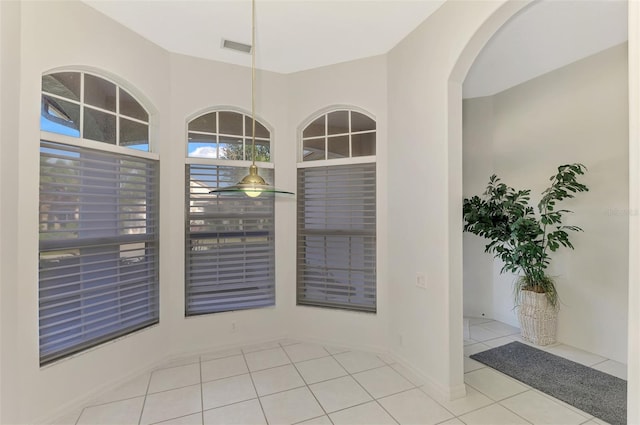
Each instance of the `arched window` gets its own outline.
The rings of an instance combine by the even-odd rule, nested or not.
[[[44,364],[151,325],[157,323],[159,317],[158,290],[158,154],[149,153],[149,113],[130,93],[106,78],[80,71],[66,71],[42,75],[39,216],[39,301],[40,363]]]
[[[365,113],[349,109],[335,109],[313,118],[301,129],[297,195],[298,213],[297,224],[297,305],[322,306],[372,312],[376,310],[376,121]]]
[[[108,79],[85,72],[66,71],[47,74],[42,77],[41,122],[41,130],[140,150],[149,152],[149,113],[129,92]]]
[[[275,304],[275,285],[274,198],[258,198],[227,196],[216,196],[209,193],[211,189],[233,185],[246,175],[252,159],[251,130],[251,118],[242,112],[223,110],[216,110],[196,117],[188,122],[186,173],[186,274],[186,316],[271,306]],[[262,177],[273,184],[273,167],[270,150],[270,132],[264,124],[256,121],[256,160]]]
[[[304,128],[302,132],[301,161],[311,161],[369,156],[375,155],[376,149],[376,122],[370,117],[363,113],[351,110],[334,110],[317,117]]]
[[[252,140],[252,117],[239,112],[222,110],[207,113],[199,116],[190,121],[188,125],[188,157],[251,161],[253,157]],[[265,126],[256,120],[256,141],[255,145],[256,161],[271,162],[270,141],[270,133]]]

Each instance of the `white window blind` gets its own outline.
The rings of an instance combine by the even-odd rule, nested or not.
[[[158,163],[154,160],[43,141],[40,153],[40,209],[39,298],[40,363],[44,364],[158,322],[159,318],[158,291]]]
[[[218,196],[208,194],[211,189],[236,184],[247,172],[246,167],[190,164],[186,166],[187,196],[186,240],[186,315],[194,315],[271,306],[275,304],[274,267],[275,248],[274,243],[274,197]],[[273,169],[260,169],[259,174],[272,182]]]
[[[321,306],[376,312],[376,167],[375,163],[298,168],[297,294],[297,304]]]

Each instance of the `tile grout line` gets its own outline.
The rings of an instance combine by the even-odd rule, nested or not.
[[[353,375],[353,374],[346,369],[332,353],[331,355],[335,360],[347,373],[352,379],[373,399],[354,406],[351,406],[340,410],[345,410],[354,407],[368,403],[373,401],[385,412],[398,424],[400,424],[400,422],[371,394],[364,387]],[[413,385],[413,383],[407,379],[388,365],[385,361],[381,359],[376,355],[376,359],[377,358],[384,363],[384,366],[368,369],[354,373],[359,373],[384,367],[389,367],[401,376],[406,380]],[[405,392],[411,390],[409,389],[401,392]],[[342,354],[341,352],[337,354]],[[416,387],[411,389],[418,388]]]
[[[307,389],[311,394],[314,398],[324,413],[324,417],[325,415],[333,425],[333,422],[329,416],[328,413],[324,407],[320,402],[311,388],[302,375],[298,369],[296,365],[292,360],[285,348],[281,344],[281,348],[285,355],[291,363],[301,379]],[[328,351],[322,346],[321,346],[324,351],[328,353]],[[317,357],[320,358],[325,358],[323,357]],[[314,359],[308,359],[311,360],[316,360]]]
[[[544,392],[532,387],[532,391],[533,391],[543,397],[548,399],[553,402],[573,412],[590,420],[595,418],[595,416],[577,407],[572,405],[569,403],[554,397],[552,395],[544,393]]]
[[[144,396],[144,398],[138,422],[139,425],[142,423],[142,419],[144,411],[146,404],[148,394],[152,377],[153,376],[153,372],[151,372],[148,379],[147,386]]]
[[[327,416],[329,415],[322,415],[311,418],[302,420],[303,421],[296,422],[290,425],[297,425],[304,424],[305,422],[313,420],[322,418],[326,416],[327,418],[330,422],[333,425],[333,423],[329,417]]]
[[[244,351],[242,351],[242,355],[253,387],[259,404],[262,412],[262,414],[266,424],[269,425],[269,421],[264,410],[261,399],[254,381],[253,376],[248,364]],[[204,419],[203,421],[203,425],[204,425]],[[244,400],[247,401],[249,400]]]
[[[460,417],[468,414],[474,412],[487,408],[493,405],[499,405],[499,402],[495,400],[487,394],[482,391],[471,384],[470,384],[465,381],[464,384],[472,388],[480,394],[484,396],[492,402],[485,406],[480,407],[471,410],[455,417],[461,420]],[[522,394],[530,389],[526,389],[526,390],[513,395],[504,399],[510,398],[516,395]],[[469,371],[471,372],[464,373],[465,376],[468,373],[475,372],[473,371]],[[470,356],[464,356],[468,358]],[[508,377],[512,380],[513,378]],[[480,370],[479,368],[475,370]],[[501,405],[500,405],[500,406],[505,407]]]
[[[455,417],[461,421],[460,416],[466,415],[470,413],[478,411],[493,405],[498,405],[506,409],[510,412],[521,418],[527,422],[532,423],[517,413],[513,411],[507,407],[501,404],[502,401],[515,397],[529,391],[540,392],[534,388],[527,386],[525,390],[504,398],[496,401],[491,397],[480,390],[471,384],[465,382],[465,385],[468,385],[479,393],[483,395],[493,402],[489,405],[477,408]],[[519,383],[525,386],[525,384],[507,375],[497,371],[499,373],[503,376],[509,379]],[[557,403],[557,399],[555,397],[541,393],[545,396],[551,399],[551,401]],[[465,355],[465,357],[470,358],[469,355]],[[474,371],[464,373],[465,375]],[[584,417],[584,416],[574,411],[579,415]],[[586,422],[587,422],[592,419],[587,419]],[[567,409],[572,411],[572,409]],[[561,405],[559,406],[566,407]]]
[[[398,424],[402,423],[394,416],[379,402],[379,398],[375,398],[372,394],[367,391],[364,387],[356,378],[352,376],[355,382],[362,387],[364,391],[368,394],[379,407],[384,411]],[[410,381],[390,366],[386,365],[412,385],[413,385],[413,388],[386,395],[380,398],[384,398],[411,391],[419,388]],[[356,373],[361,373],[360,371]],[[381,359],[383,362],[385,361]],[[369,369],[372,370],[374,369]]]
[[[85,408],[82,408],[80,411],[80,412],[74,423],[74,425],[77,425],[83,412],[84,412]]]
[[[203,425],[204,425],[204,396],[203,391],[204,393],[203,386],[202,365],[202,356],[199,356],[199,363],[200,381],[200,385],[201,405],[201,420]]]
[[[518,395],[523,394],[521,393],[510,397],[508,397],[496,403],[498,405],[512,413],[520,418],[521,418],[530,424],[535,425],[534,422],[532,422],[525,418],[521,415],[508,407],[502,404],[501,401],[506,400],[515,396]]]
[[[438,400],[432,397],[402,374],[393,368],[392,365],[397,363],[390,364],[376,355],[378,353],[368,353],[375,356],[384,363],[383,365],[351,373],[344,368],[336,356],[350,352],[355,352],[352,350],[348,350],[336,353],[329,353],[327,349],[321,344],[316,344],[328,352],[328,356],[324,356],[302,360],[299,363],[331,357],[335,361],[345,370],[347,376],[351,377],[372,399],[368,401],[351,406],[336,410],[336,412],[342,411],[368,403],[373,400],[392,418],[397,421],[377,400],[417,389],[433,400],[460,421],[460,417],[493,405],[498,405],[517,416],[522,418],[522,416],[502,404],[505,401],[529,391],[533,391],[541,394],[547,398],[552,402],[557,403],[562,401],[543,393],[528,386],[525,387],[525,390],[496,401],[472,385],[465,383],[476,391],[490,400],[492,404],[471,410],[460,415],[456,415],[440,404]],[[411,383],[414,387],[399,392],[387,395],[378,399],[374,398],[353,375],[385,367],[390,367],[400,376]],[[239,354],[231,354],[220,357],[207,360],[208,361],[213,361],[242,355],[259,402],[265,421],[267,420],[261,400],[261,396],[258,395],[257,388],[253,379],[253,373],[258,371],[252,371],[248,369],[247,354],[257,353],[268,350],[278,348],[282,349],[287,357],[291,365],[293,365],[299,376],[302,376],[298,368],[296,363],[292,361],[283,344],[278,341],[278,346],[263,348],[247,352],[241,349]],[[188,387],[188,385],[182,387],[172,388],[154,393],[149,393],[151,380],[154,372],[161,370],[166,370],[195,364],[197,362],[189,362],[191,363],[180,364],[153,369],[148,377],[146,389],[139,417],[138,424],[142,424],[142,419],[149,396],[155,394],[171,391],[176,389]],[[201,410],[201,416],[204,425],[204,403],[203,386],[205,382],[203,380],[203,369],[202,364],[204,355],[200,355],[197,360],[199,367],[200,376]],[[131,400],[140,397],[140,395],[83,407],[77,417],[74,423],[77,425],[80,421],[81,417],[88,407],[102,406],[122,401]],[[306,387],[312,394],[331,423],[333,423],[326,410],[319,402],[306,380],[302,378],[304,385],[293,389]],[[586,412],[576,411],[566,406],[560,405],[585,418],[584,424],[595,419],[593,417],[586,417]],[[474,342],[487,346],[487,342],[493,341],[502,338],[509,338],[518,334],[509,334],[511,335],[499,336],[487,340]],[[611,359],[604,358],[590,365],[585,364],[585,366],[593,368],[595,366],[605,363]],[[317,384],[341,378],[342,377],[336,377],[312,383]],[[259,370],[261,371],[274,369],[288,365],[279,365]],[[206,382],[210,382],[242,375],[242,374],[219,378]],[[304,342],[295,342],[292,344],[287,344],[286,347],[304,344]],[[559,353],[552,353],[560,356],[568,359],[569,358]],[[509,379],[520,382],[506,375],[504,375]],[[468,372],[464,372],[464,375],[474,372],[474,370]],[[292,390],[288,389],[274,394]],[[482,324],[491,323],[491,321],[487,321]],[[488,345],[488,349],[495,348]],[[236,403],[240,403],[249,400],[244,400]],[[469,354],[464,356],[469,359]],[[229,405],[236,404],[231,402]],[[490,332],[490,329],[484,329]],[[544,351],[550,352],[548,349]]]

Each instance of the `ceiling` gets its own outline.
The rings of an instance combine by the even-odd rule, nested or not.
[[[464,83],[463,96],[467,98],[492,95],[551,71],[626,41],[628,37],[627,1],[614,0],[541,0],[527,7],[505,24],[487,44],[472,66]]]
[[[444,0],[256,0],[256,66],[261,69],[282,73],[290,73],[386,53],[443,4]],[[464,98],[491,95],[627,40],[627,2],[618,0],[540,0],[527,7],[503,26],[482,51],[469,73],[464,86]],[[251,44],[251,4],[249,0],[82,0],[87,4],[160,46],[172,52],[250,67],[250,55],[221,48],[223,38],[247,44]]]
[[[283,73],[289,73],[386,53],[422,22],[442,4],[445,0],[256,0],[256,66],[261,69]],[[169,51],[209,59],[241,65],[250,66],[250,55],[221,48],[223,38],[251,45],[251,2],[247,0],[146,0],[82,0],[87,4]]]

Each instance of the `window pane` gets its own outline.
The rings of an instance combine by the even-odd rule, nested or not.
[[[270,133],[260,122],[256,120],[255,124],[256,130],[256,138],[270,138]],[[249,116],[245,116],[245,133],[247,137],[251,137],[252,133],[252,125],[253,119]]]
[[[376,312],[376,178],[375,163],[367,164],[298,168],[297,217],[297,304],[333,307]]]
[[[217,144],[217,136],[213,135],[194,133],[190,132],[188,136],[189,142],[189,143],[193,142],[202,143],[207,143],[215,145]]]
[[[80,123],[80,105],[45,95],[42,95],[40,128],[42,130],[75,137],[80,137],[79,125]]]
[[[109,114],[86,107],[84,109],[84,127],[83,136],[86,138],[111,144],[116,144],[116,139],[115,135],[116,129],[116,119],[115,115]]]
[[[242,136],[243,134],[243,115],[239,113],[235,112],[225,111],[219,111],[219,117],[220,133],[224,134]]]
[[[328,138],[328,148],[327,159],[342,158],[349,158],[349,135],[346,136],[336,136]]]
[[[349,123],[348,119],[349,115],[349,111],[336,111],[328,114],[328,134],[343,134],[349,132]]]
[[[130,94],[120,88],[120,99],[119,97],[120,104],[120,108],[119,112],[124,115],[144,121],[149,121],[148,113],[144,109],[139,102],[134,99]]]
[[[303,131],[302,146],[302,161],[342,159],[344,158],[370,156],[375,155],[376,131],[376,124],[374,120],[361,113],[348,110],[339,110],[329,112],[313,121],[313,123]],[[318,126],[326,121],[327,125],[326,157],[322,155],[320,151],[323,147],[320,142],[323,136],[310,137],[309,134],[318,134],[310,131],[314,125]]]
[[[303,138],[316,137],[325,135],[325,114],[315,120],[304,129],[303,134]]]
[[[40,186],[40,232],[39,313],[40,363],[45,364],[158,322],[158,271],[157,266],[158,244],[157,161],[42,141],[41,147]]]
[[[275,304],[274,264],[275,254],[274,229],[274,198],[226,197],[216,197],[209,194],[209,190],[234,184],[248,172],[245,167],[202,165],[186,165],[188,201],[186,243],[186,314],[193,315],[271,306]],[[260,169],[259,174],[269,181],[273,181],[273,169]]]
[[[267,162],[271,162],[270,151],[270,145],[269,141],[257,140],[255,142],[256,157],[256,161]],[[246,154],[247,160],[253,160],[253,154],[252,141],[248,138],[245,143],[246,143]]]
[[[353,134],[352,137],[352,157],[375,155],[376,153],[376,134],[374,131],[373,133]]]
[[[85,74],[85,80],[84,91],[85,103],[110,111],[115,112],[116,110],[116,85],[104,79],[89,74]]]
[[[78,101],[80,100],[80,84],[81,74],[78,72],[62,72],[42,76],[42,90],[46,92],[66,98]]]
[[[149,151],[149,115],[139,102],[125,90],[103,78],[97,76],[79,72],[61,72],[42,76],[41,130],[76,137],[80,137],[139,150]],[[116,109],[116,101],[119,96],[119,105]],[[73,100],[63,100],[60,96]],[[143,121],[142,123],[133,120]]]
[[[201,116],[195,119],[190,122],[188,127],[189,131],[198,131],[212,133],[216,133],[216,113],[212,112]]]
[[[324,160],[325,158],[325,138],[319,139],[307,140],[303,142],[303,161]]]
[[[238,139],[220,136],[220,147],[219,158],[223,159],[238,160],[244,160],[243,151],[243,146],[242,139]]]
[[[197,143],[189,142],[189,151],[188,156],[191,157],[210,158],[214,158],[214,159],[218,157],[217,150],[217,145],[214,143]]]
[[[376,122],[372,119],[365,115],[351,110],[351,131],[354,132],[374,130],[376,129]]]
[[[120,118],[120,138],[119,142],[121,146],[125,146],[145,151],[149,151],[149,129],[147,124],[143,124],[129,120],[124,118]]]

